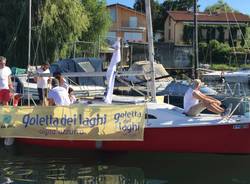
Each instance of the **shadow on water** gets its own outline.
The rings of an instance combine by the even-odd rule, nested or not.
[[[11,183],[26,184],[30,183],[63,184],[78,184],[85,183],[90,184],[94,183],[103,184],[145,184],[187,183],[198,184],[216,184],[214,183],[223,184],[245,184],[250,183],[250,155],[231,155],[209,154],[152,153],[132,152],[108,152],[86,151],[77,151],[56,149],[48,149],[37,147],[16,145],[12,147],[0,147],[0,184],[6,183]]]

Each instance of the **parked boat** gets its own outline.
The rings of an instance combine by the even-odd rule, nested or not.
[[[82,72],[80,73],[87,72],[102,72],[102,62],[100,59],[92,58],[76,58],[72,59],[66,59],[60,60],[52,64],[50,68],[52,78],[54,73],[61,73],[62,75],[66,75],[69,73]],[[77,76],[75,77],[65,77],[67,83],[74,91],[74,93],[77,98],[90,97],[103,96],[106,89],[104,83],[104,77],[83,77]],[[26,73],[24,74],[17,74],[12,76],[12,80],[14,84],[16,93],[22,94],[22,99],[26,101],[29,99],[33,100],[34,103],[39,100],[37,88],[37,85],[32,75]],[[35,71],[32,72],[35,73]]]
[[[192,86],[191,78],[190,81],[184,80],[177,80],[173,79],[165,69],[162,64],[156,63],[154,64],[155,76],[155,82],[156,94],[159,96],[178,96],[183,97],[188,88]],[[141,71],[139,72],[146,74],[143,76],[132,76],[122,79],[128,82],[135,88],[136,88],[141,91],[145,94],[147,94],[148,90],[148,86],[150,85],[151,76],[150,75],[151,68],[150,63],[149,61],[138,61],[134,63],[131,66],[128,71],[132,72],[133,71]],[[126,93],[132,95],[136,95],[137,93],[132,90],[134,89],[128,88],[130,87],[124,89],[124,84],[122,83],[118,83],[116,92],[119,94],[123,93],[124,94]],[[217,95],[217,92],[211,88],[203,84],[201,87],[201,92],[207,95]]]
[[[240,70],[233,72],[226,72],[224,75],[225,81],[229,83],[235,83],[239,82],[241,83],[245,83],[249,84],[250,80],[250,68],[241,68]]]
[[[250,146],[249,142],[250,138],[250,121],[249,116],[233,116],[228,119],[224,119],[217,115],[207,114],[202,114],[201,116],[193,117],[189,117],[183,114],[183,110],[175,106],[168,104],[147,103],[147,110],[144,133],[144,141],[121,141],[117,140],[109,141],[94,141],[80,140],[76,141],[64,140],[53,140],[33,139],[29,138],[15,140],[20,143],[27,144],[58,148],[94,150],[117,151],[146,151],[179,152],[223,153],[250,153]]]
[[[249,84],[250,82],[250,68],[242,68],[237,71],[216,71],[207,73],[202,76],[205,81],[216,81],[225,80],[225,82],[230,83],[242,83]]]
[[[83,140],[73,140],[72,136],[59,140],[53,140],[49,137],[41,139],[29,138],[20,136],[17,138],[17,142],[27,144],[31,144],[56,148],[70,148],[99,150],[126,151],[153,151],[176,152],[191,152],[214,153],[250,153],[250,146],[249,142],[250,138],[250,120],[249,112],[240,116],[232,116],[232,114],[226,118],[223,118],[217,115],[205,114],[195,117],[189,117],[184,114],[182,109],[169,104],[159,103],[154,101],[155,95],[152,102],[145,101],[140,103],[136,97],[136,104],[146,104],[146,117],[143,140]],[[99,109],[113,106],[116,108],[115,104],[110,105],[99,102],[93,101],[92,104],[84,104],[88,107],[95,107]],[[40,122],[33,120],[29,122],[32,126],[36,123],[46,129],[51,127],[44,127],[44,119],[39,121]],[[126,110],[123,105],[122,97],[118,97],[119,101],[118,104],[121,109]],[[74,131],[74,125],[65,127]],[[149,57],[153,56],[152,50],[149,48]],[[146,8],[150,7],[149,1],[146,1]],[[128,97],[123,97],[126,99],[126,103],[132,100],[128,100]],[[10,122],[9,118],[5,118],[5,122]],[[148,36],[151,40],[152,31]],[[23,119],[27,121],[28,115]],[[154,61],[151,58],[152,66]],[[154,73],[152,73],[152,78],[154,78]],[[152,44],[152,39],[149,43]],[[6,137],[12,137],[10,135]]]

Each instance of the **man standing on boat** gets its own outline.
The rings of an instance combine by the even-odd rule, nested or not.
[[[11,72],[10,68],[6,66],[6,61],[7,61],[5,57],[1,56],[0,57],[0,103],[4,105],[8,105],[9,100],[10,101],[12,94],[11,96],[11,91],[14,91],[11,79]]]
[[[223,117],[229,115],[231,111],[231,104],[225,111],[221,106],[220,108],[221,103],[220,101],[214,98],[208,96],[200,92],[201,82],[199,79],[195,79],[193,82],[193,86],[188,89],[184,96],[184,113],[188,115],[189,116],[196,116],[202,112],[203,110],[208,109],[208,110],[217,114],[221,114]]]
[[[40,104],[41,105],[45,106],[47,101],[48,91],[48,85],[50,82],[50,77],[47,77],[39,76],[38,77],[34,79],[37,81],[37,86],[39,98]],[[41,68],[38,69],[37,72],[38,75],[41,74],[49,74],[50,72],[49,67],[49,65],[50,67],[49,62],[46,62],[42,64]]]

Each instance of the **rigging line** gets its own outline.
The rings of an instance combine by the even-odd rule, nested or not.
[[[20,17],[16,30],[13,34],[13,37],[6,52],[7,53],[8,53],[14,44],[15,41],[16,43],[16,36],[18,32],[20,29],[20,28],[22,21],[23,17],[24,17],[26,5],[25,7],[26,3],[26,1],[22,3],[22,9]]]
[[[237,63],[236,50],[234,44],[233,40],[234,42],[231,30],[229,21],[227,12],[226,7],[224,4],[224,10],[225,12],[228,25],[230,37],[231,37],[231,41],[233,48],[236,61]]]
[[[245,42],[246,47],[247,45],[247,49],[249,52],[250,49],[247,42],[246,41],[245,37],[240,27],[240,25],[237,20],[234,12],[232,13],[237,25],[238,25],[238,27],[240,31],[240,33],[242,37]]]
[[[38,32],[38,34],[39,32],[38,39],[35,52],[34,56],[33,65],[36,63],[37,65],[37,61],[36,61],[38,54],[38,49],[40,44],[42,32],[45,22],[44,19],[46,12],[46,11],[44,11],[42,17],[41,27],[40,28]],[[46,0],[45,5],[45,10],[46,10],[47,2]],[[39,8],[38,6],[38,10],[39,12]],[[38,5],[39,7],[39,4]]]

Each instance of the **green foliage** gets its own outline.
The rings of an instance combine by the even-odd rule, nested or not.
[[[208,61],[212,61],[213,63],[220,64],[229,64],[231,49],[229,45],[224,43],[221,43],[216,40],[211,40],[208,45],[206,42],[199,43],[199,60],[205,62],[203,63],[208,63]]]
[[[87,13],[89,20],[90,25],[89,26],[88,30],[82,34],[81,39],[81,40],[90,41],[95,42],[93,41],[98,41],[99,39],[103,40],[111,25],[111,21],[108,10],[107,11],[106,5],[106,1],[104,0],[80,0],[83,2],[82,3],[87,11]]]
[[[38,1],[32,1],[32,37],[31,64],[39,64],[45,60],[50,58],[51,62],[58,58],[63,58],[70,55],[67,54],[72,50],[72,43],[78,40],[86,40],[96,42],[103,39],[103,37],[108,30],[110,25],[109,14],[106,9],[106,5],[105,0],[42,0]],[[0,3],[0,43],[1,41],[0,50],[1,54],[6,56],[10,62],[9,63],[13,66],[17,66],[22,67],[27,66],[28,42],[28,33],[29,1],[25,0],[1,0]]]
[[[212,61],[214,61],[214,63],[221,63],[228,64],[229,62],[230,53],[231,49],[229,45],[224,43],[221,43],[216,40],[211,40],[209,44],[209,48],[211,49],[212,55],[211,53],[212,57]]]
[[[214,13],[223,12],[232,12],[236,11],[225,2],[222,0],[218,0],[218,2],[211,6],[209,6],[205,8],[205,12],[210,12]]]
[[[193,7],[193,0],[165,0],[161,5],[158,0],[151,0],[151,7],[152,17],[153,27],[154,31],[159,30],[164,30],[164,25],[167,14],[167,11],[174,10],[188,10]],[[134,9],[140,12],[145,12],[145,0],[136,0],[134,5]]]
[[[193,32],[194,26],[192,25],[184,25],[183,34],[183,39],[184,43],[189,44],[191,44],[193,39]]]
[[[22,62],[23,58],[27,58],[28,48],[28,21],[25,22],[24,20],[27,20],[28,16],[28,1],[14,0],[8,1],[10,0],[1,0],[0,3],[0,51],[1,55],[3,55],[7,57],[8,61],[8,65],[15,65],[21,62]]]
[[[218,29],[217,27],[219,34],[219,36],[218,41],[221,42],[225,42],[225,28],[222,26],[218,26]]]
[[[163,8],[159,2],[154,0],[150,0],[151,8],[152,17],[153,29],[155,31],[160,30],[164,30],[164,27],[165,17],[162,17],[163,13]],[[133,8],[139,12],[145,13],[145,0],[136,0],[133,7],[135,7]]]
[[[66,51],[68,48],[68,43],[77,40],[81,36],[82,32],[87,31],[89,24],[89,20],[87,14],[84,7],[79,0],[55,0],[51,1],[47,0],[47,1],[42,11],[43,15],[43,23],[42,21],[43,28],[41,32],[42,34],[42,39],[46,47],[43,47],[46,58],[50,58],[53,62],[56,58],[56,55],[59,49],[59,57],[66,57]]]
[[[211,67],[212,70],[227,71],[235,71],[240,69],[241,68],[250,68],[250,64],[243,64],[238,66],[225,64],[213,64]]]
[[[227,64],[213,64],[211,67],[212,70],[229,71],[235,71],[239,69],[239,67],[234,66],[230,66]]]
[[[185,11],[191,9],[193,6],[193,0],[166,0],[163,2],[163,6],[166,12],[167,11],[172,10],[172,11],[175,10],[181,10]]]
[[[245,45],[243,46],[249,49],[250,47],[250,27],[247,27],[246,30],[245,41]]]

